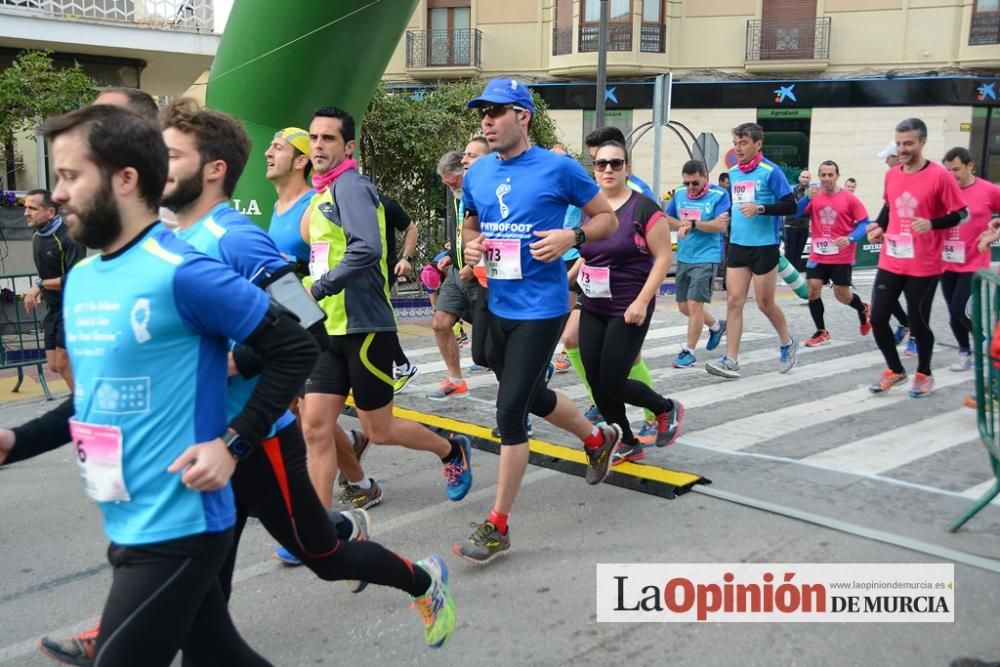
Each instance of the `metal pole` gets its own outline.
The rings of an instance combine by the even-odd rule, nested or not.
[[[595,128],[605,126],[605,103],[607,56],[607,29],[609,6],[608,0],[600,0],[600,9],[598,43],[598,64],[596,90],[596,101]]]
[[[653,133],[654,137],[652,187],[658,203],[662,205],[660,190],[661,175],[662,130],[664,125],[663,112],[663,104],[665,100],[664,81],[664,75],[659,75],[655,78],[654,87],[653,112]]]

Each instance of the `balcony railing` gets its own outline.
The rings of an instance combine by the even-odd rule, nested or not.
[[[665,26],[661,24],[643,24],[641,27],[640,40],[640,51],[644,53],[665,53],[665,36],[666,38]]]
[[[213,0],[0,0],[0,13],[14,13],[72,19],[85,19],[99,22],[121,24],[159,29],[195,32],[213,32],[214,26]]]
[[[993,45],[1000,44],[1000,12],[983,13],[977,12],[972,14],[969,37],[969,45]]]
[[[481,31],[477,29],[456,29],[454,30],[431,30],[407,31],[406,36],[407,49],[406,54],[406,68],[462,66],[479,68],[481,64]]]
[[[632,23],[609,23],[607,27],[607,50],[625,52],[632,51]],[[581,23],[579,27],[579,43],[578,52],[597,52],[599,44],[599,25],[595,23]]]
[[[772,20],[753,19],[748,21],[747,26],[745,60],[751,62],[789,59],[810,60],[828,60],[830,51],[831,17],[819,17],[814,19],[804,20]]]
[[[572,51],[572,27],[554,27],[552,38],[552,55],[569,55]]]

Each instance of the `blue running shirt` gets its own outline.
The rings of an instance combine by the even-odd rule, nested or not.
[[[668,216],[681,220],[688,220],[693,216],[696,221],[707,221],[714,220],[730,209],[729,195],[726,190],[716,185],[710,185],[708,192],[698,199],[691,199],[688,195],[687,188],[683,186],[678,187],[674,196],[669,203],[666,212]],[[721,263],[723,254],[723,233],[706,232],[695,229],[678,242],[677,261],[687,263]]]
[[[736,166],[730,169],[732,204],[730,242],[741,246],[766,246],[779,244],[782,225],[782,216],[770,215],[757,215],[749,219],[740,212],[740,205],[745,200],[760,205],[764,205],[774,203],[792,192],[785,175],[777,165],[764,157],[754,170],[745,174]]]
[[[104,517],[105,532],[112,542],[122,545],[150,544],[229,528],[235,523],[235,508],[231,486],[205,494],[187,489],[181,481],[181,473],[167,473],[168,466],[189,446],[219,437],[226,428],[227,355],[230,339],[243,341],[261,324],[270,303],[265,294],[219,263],[204,256],[163,229],[152,229],[119,254],[110,257],[90,256],[76,265],[66,283],[64,307],[67,347],[76,379],[74,398],[76,421],[121,429],[122,438],[122,472],[130,501],[98,503]]]
[[[501,160],[497,154],[486,155],[471,165],[463,181],[463,199],[467,211],[478,216],[480,229],[488,239],[519,240],[521,279],[489,279],[489,310],[497,316],[515,320],[538,320],[559,317],[568,312],[566,294],[568,290],[565,266],[563,261],[541,262],[531,257],[529,244],[537,240],[534,231],[562,229],[568,205],[583,207],[599,192],[598,185],[574,159],[534,146],[523,153],[508,160]]]
[[[310,248],[307,242],[302,239],[300,225],[304,212],[308,208],[311,198],[315,195],[315,191],[310,189],[282,214],[277,213],[277,202],[271,218],[268,233],[274,241],[278,249],[289,262],[298,261],[309,263]]]
[[[287,270],[287,264],[270,236],[225,202],[215,206],[209,214],[188,228],[176,230],[177,235],[197,250],[223,263],[253,284],[257,284],[280,270]],[[227,419],[231,420],[242,411],[253,392],[259,378],[245,378],[237,374],[231,378],[226,407]],[[295,416],[287,410],[275,424],[269,436],[292,423]]]

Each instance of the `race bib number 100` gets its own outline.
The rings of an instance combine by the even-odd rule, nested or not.
[[[756,181],[744,181],[742,182],[733,182],[732,187],[733,199],[736,204],[755,203],[755,195]]]
[[[487,239],[485,242],[484,257],[487,269],[488,280],[517,280],[522,279],[520,239]]]

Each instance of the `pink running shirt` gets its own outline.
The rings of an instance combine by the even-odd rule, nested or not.
[[[944,270],[961,273],[974,272],[980,269],[989,269],[991,252],[980,253],[977,246],[978,237],[985,232],[994,213],[1000,213],[1000,187],[980,178],[976,178],[973,184],[959,190],[969,210],[969,219],[963,224],[943,231],[945,238],[943,249]]]
[[[852,192],[842,189],[831,195],[821,190],[812,198],[806,208],[811,220],[810,225],[811,248],[809,261],[821,264],[854,264],[855,260],[856,244],[851,243],[843,249],[837,248],[833,242],[839,238],[848,236],[855,228],[857,222],[869,217],[863,205]]]

